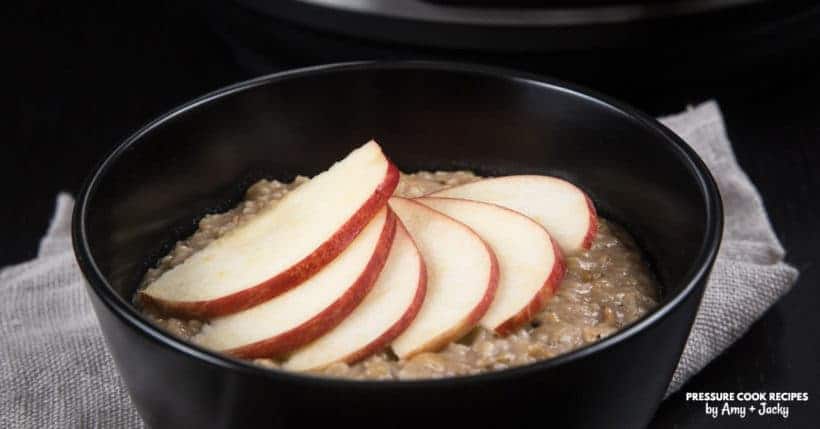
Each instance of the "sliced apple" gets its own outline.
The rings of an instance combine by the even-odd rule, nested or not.
[[[278,205],[259,214],[246,223],[235,228],[163,275],[140,293],[144,305],[154,306],[165,314],[191,318],[210,318],[237,312],[268,300],[290,289],[313,275],[343,251],[386,202],[397,185],[399,174],[395,166],[385,157],[377,143],[371,141],[351,153],[343,160],[286,195]]]
[[[319,369],[335,362],[344,362],[352,364],[381,350],[406,329],[415,318],[424,300],[427,276],[424,263],[415,244],[400,222],[397,222],[396,232],[388,258],[373,288],[359,306],[333,330],[293,353],[283,365],[287,369],[299,371]]]
[[[385,206],[344,251],[317,273],[295,288],[263,303],[237,313],[215,319],[204,325],[202,331],[193,337],[193,341],[205,347],[242,358],[277,357],[290,352],[330,331],[352,312],[365,297],[374,284],[387,258],[394,235],[397,217]]]
[[[424,197],[416,200],[469,226],[491,247],[497,257],[499,269],[498,285],[494,300],[479,324],[504,336],[531,320],[546,304],[553,295],[563,278],[565,270],[563,256],[545,228],[530,218],[512,210],[496,205],[469,200],[448,198]]]
[[[597,219],[595,207],[586,194],[574,185],[564,180],[555,177],[532,175],[516,175],[486,179],[453,187],[432,193],[427,196],[457,198],[480,201],[495,204],[512,209],[532,218],[546,228],[558,244],[565,255],[571,255],[589,249],[597,231]]]
[[[416,243],[427,267],[427,294],[418,315],[406,330],[393,341],[392,349],[399,358],[407,358],[418,353],[437,350],[469,332],[485,314],[495,295],[498,279],[498,266],[495,255],[483,240],[470,228],[454,219],[417,202],[403,198],[393,197],[388,202]]]

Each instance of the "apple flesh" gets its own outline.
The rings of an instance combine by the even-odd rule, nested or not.
[[[320,369],[336,362],[354,363],[383,349],[408,327],[416,316],[424,300],[427,276],[425,266],[417,247],[401,223],[397,221],[396,232],[388,258],[373,288],[364,300],[347,318],[331,331],[292,354],[282,366],[286,369],[300,371]]]
[[[181,264],[166,272],[140,293],[140,301],[147,306],[153,306],[164,314],[186,318],[208,319],[237,312],[257,305],[285,292],[312,276],[340,254],[383,207],[398,183],[399,171],[384,155],[378,144],[372,141],[352,152],[330,168],[288,194],[274,207],[268,209],[214,241]]]
[[[574,185],[564,180],[555,177],[532,175],[517,175],[484,179],[479,181],[456,186],[432,193],[427,196],[438,197],[460,198],[496,204],[519,212],[533,219],[547,229],[565,255],[572,255],[589,249],[597,231],[597,217],[595,207],[586,194]]]
[[[229,315],[211,320],[192,340],[197,344],[241,358],[279,357],[307,344],[332,329],[348,316],[365,297],[374,284],[387,258],[395,232],[396,216],[385,206],[346,249],[335,259],[316,274],[289,291],[254,307]]]
[[[454,219],[417,202],[405,198],[393,197],[388,203],[405,226],[418,247],[427,267],[427,295],[416,318],[405,331],[394,340],[391,346],[397,357],[405,359],[421,352],[434,351],[461,337],[472,329],[484,315],[494,298],[498,281],[498,264],[492,251],[482,239],[470,228]]]
[[[469,226],[491,247],[497,257],[499,269],[498,287],[494,299],[487,312],[481,320],[480,325],[501,335],[506,335],[528,322],[543,308],[554,294],[563,278],[566,266],[563,257],[546,229],[533,220],[515,211],[496,205],[463,199],[428,197],[423,197],[416,200]]]

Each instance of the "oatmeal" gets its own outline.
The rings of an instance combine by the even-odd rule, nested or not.
[[[636,245],[621,227],[600,218],[597,233],[590,250],[566,258],[566,275],[558,290],[545,307],[532,321],[505,337],[500,337],[492,332],[480,327],[438,352],[421,353],[406,360],[398,360],[388,349],[352,365],[337,363],[315,372],[324,375],[360,379],[401,379],[434,378],[472,374],[526,364],[560,355],[607,337],[647,313],[657,305],[658,288]],[[275,204],[288,192],[307,181],[307,177],[299,176],[291,183],[262,180],[249,187],[244,202],[224,213],[207,215],[200,221],[198,230],[190,237],[177,243],[170,253],[144,275],[142,287],[151,283],[166,271],[181,263],[188,257],[253,216],[261,209]],[[479,180],[478,176],[466,171],[451,172],[421,172],[402,175],[395,194],[408,197],[416,197],[447,187]],[[165,330],[183,339],[189,339],[201,330],[204,322],[163,317],[147,308],[143,313]],[[255,359],[255,363],[265,367],[278,368],[280,363],[272,359]]]

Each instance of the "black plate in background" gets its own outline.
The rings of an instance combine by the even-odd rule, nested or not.
[[[423,44],[391,42],[390,38],[403,32],[412,37],[430,37],[450,44],[458,38],[446,32],[428,31],[425,26],[408,23],[393,25],[386,20],[378,31],[380,40],[322,29],[320,24],[307,25],[255,11],[238,3],[252,0],[209,0],[202,9],[209,24],[231,48],[239,64],[251,74],[263,74],[287,67],[367,59],[421,59],[450,60],[497,65],[535,72],[582,84],[654,110],[679,111],[684,100],[703,99],[716,92],[735,89],[748,93],[794,80],[812,71],[820,53],[820,3],[784,1],[734,8],[718,13],[654,21],[636,25],[566,26],[531,30],[546,33],[529,36],[528,29],[511,29],[506,37],[517,43],[536,42],[542,50],[537,52],[476,50],[443,48],[433,43]],[[504,43],[503,38],[478,27],[465,41],[479,43]],[[333,21],[338,25],[352,25],[347,29],[379,28],[354,21]],[[257,0],[261,4],[292,4]],[[456,31],[457,26],[444,25],[443,29]]]
[[[815,3],[803,0],[777,1],[743,0],[635,1],[596,1],[570,5],[566,2],[542,2],[526,1],[527,7],[500,6],[496,0],[493,7],[472,4],[470,0],[459,0],[453,6],[453,1],[393,0],[366,1],[336,0],[222,0],[232,2],[249,11],[316,30],[375,41],[399,43],[428,48],[460,49],[484,52],[551,52],[571,50],[588,51],[594,49],[651,46],[660,42],[691,41],[698,39],[720,39],[755,30],[802,12]],[[492,3],[486,0],[479,3]]]

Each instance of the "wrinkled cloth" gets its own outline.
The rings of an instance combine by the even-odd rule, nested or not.
[[[690,378],[742,336],[776,301],[790,290],[798,276],[798,270],[784,262],[785,252],[770,223],[760,194],[736,161],[718,105],[713,100],[679,114],[659,119],[674,131],[698,153],[713,174],[723,200],[724,216],[724,227],[722,243],[713,269],[687,342],[667,392],[667,396],[676,391]]]
[[[63,192],[57,196],[56,210],[47,233],[40,243],[38,255],[34,260],[2,269],[0,275],[0,363],[0,428],[121,428],[142,427],[142,423],[128,396],[124,383],[119,376],[109,353],[85,290],[84,281],[71,248],[70,225],[73,198]]]
[[[108,351],[84,288],[83,279],[72,252],[69,229],[73,200],[68,194],[59,194],[51,225],[40,244],[38,256],[31,261],[0,270],[0,373],[0,428],[139,427],[143,425],[129,398]],[[724,200],[725,222],[723,242],[690,335],[667,393],[671,394],[735,341],[792,286],[798,275],[796,270],[783,262],[784,252],[768,220],[760,195],[735,160],[718,106],[712,101],[661,120],[694,148],[713,172]]]

